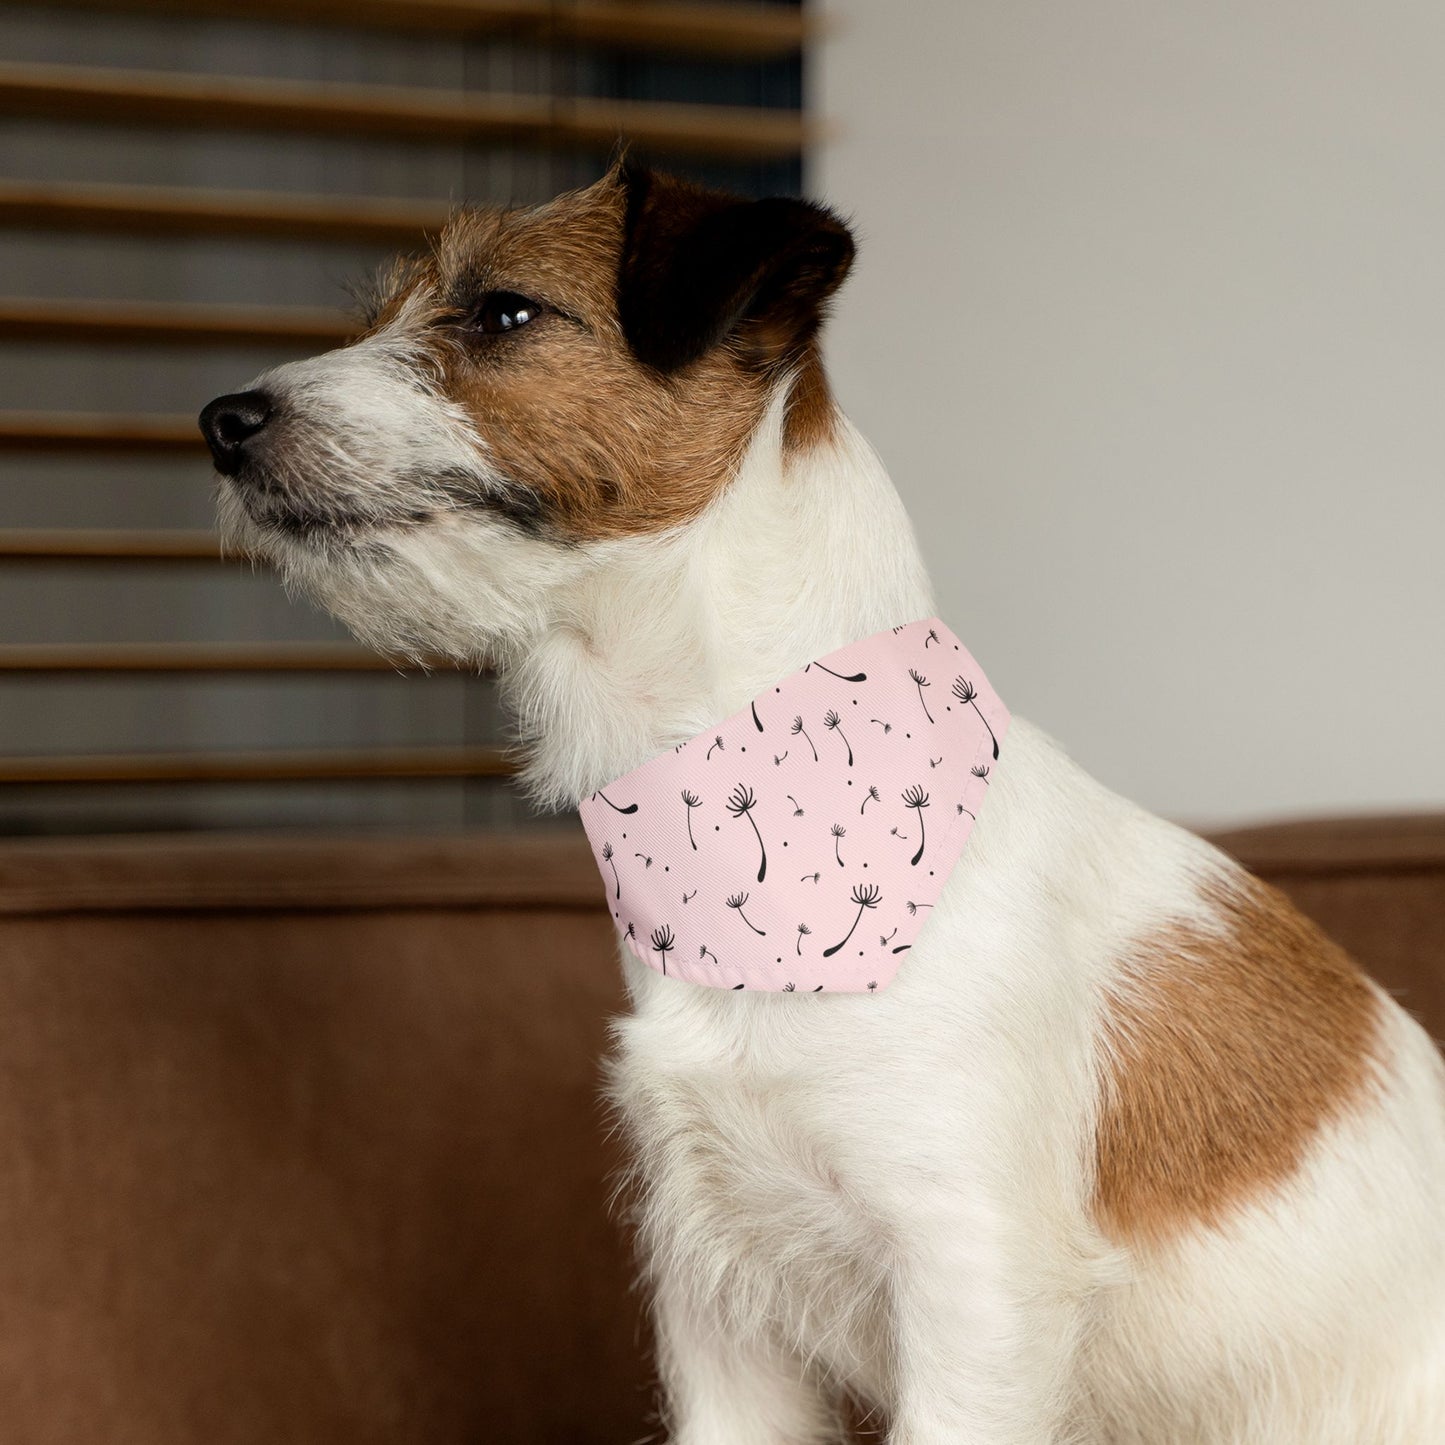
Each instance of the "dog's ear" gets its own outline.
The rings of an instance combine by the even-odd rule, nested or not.
[[[845,278],[855,252],[850,230],[835,214],[820,206],[786,197],[751,201],[702,188],[624,161],[613,172],[627,202],[618,287],[619,317],[628,343],[639,360],[664,373],[680,370],[734,334],[752,359],[768,365],[797,357],[822,321],[827,300]]]

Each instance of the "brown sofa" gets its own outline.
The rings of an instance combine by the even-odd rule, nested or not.
[[[622,1004],[608,920],[581,834],[369,839],[216,836],[0,843],[0,1437],[9,1445],[283,1445],[499,1442],[622,1445],[654,1430],[646,1343],[620,1230],[606,1216],[607,1179],[616,1162],[596,1095],[607,1017]],[[1234,832],[1219,840],[1293,896],[1439,1033],[1445,1033],[1445,817],[1312,822]]]

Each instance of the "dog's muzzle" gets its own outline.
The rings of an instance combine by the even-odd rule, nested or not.
[[[220,396],[211,402],[200,412],[199,425],[213,458],[216,470],[224,476],[235,477],[247,461],[247,448],[266,427],[274,412],[274,400],[266,393],[258,390]]]

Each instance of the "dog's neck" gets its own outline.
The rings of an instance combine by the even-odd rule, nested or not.
[[[762,422],[732,483],[701,517],[673,534],[607,544],[596,553],[596,565],[562,589],[547,629],[529,642],[503,671],[503,685],[527,747],[526,782],[540,803],[570,807],[611,780],[743,707],[768,685],[841,645],[934,612],[930,587],[907,516],[877,454],[841,414],[827,440],[795,454],[784,444],[781,395]]]

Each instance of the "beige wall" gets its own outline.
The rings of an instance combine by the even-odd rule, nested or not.
[[[1192,821],[1445,805],[1445,124],[1445,7],[1394,0],[1236,0],[1213,4],[1042,4],[1035,0],[825,0],[837,29],[812,72],[812,103],[843,126],[843,139],[820,152],[810,186],[855,218],[863,252],[831,326],[830,363],[842,400],[882,452],[915,517],[948,620],[964,634],[1014,708],[1052,731],[1093,773],[1154,809]]]

